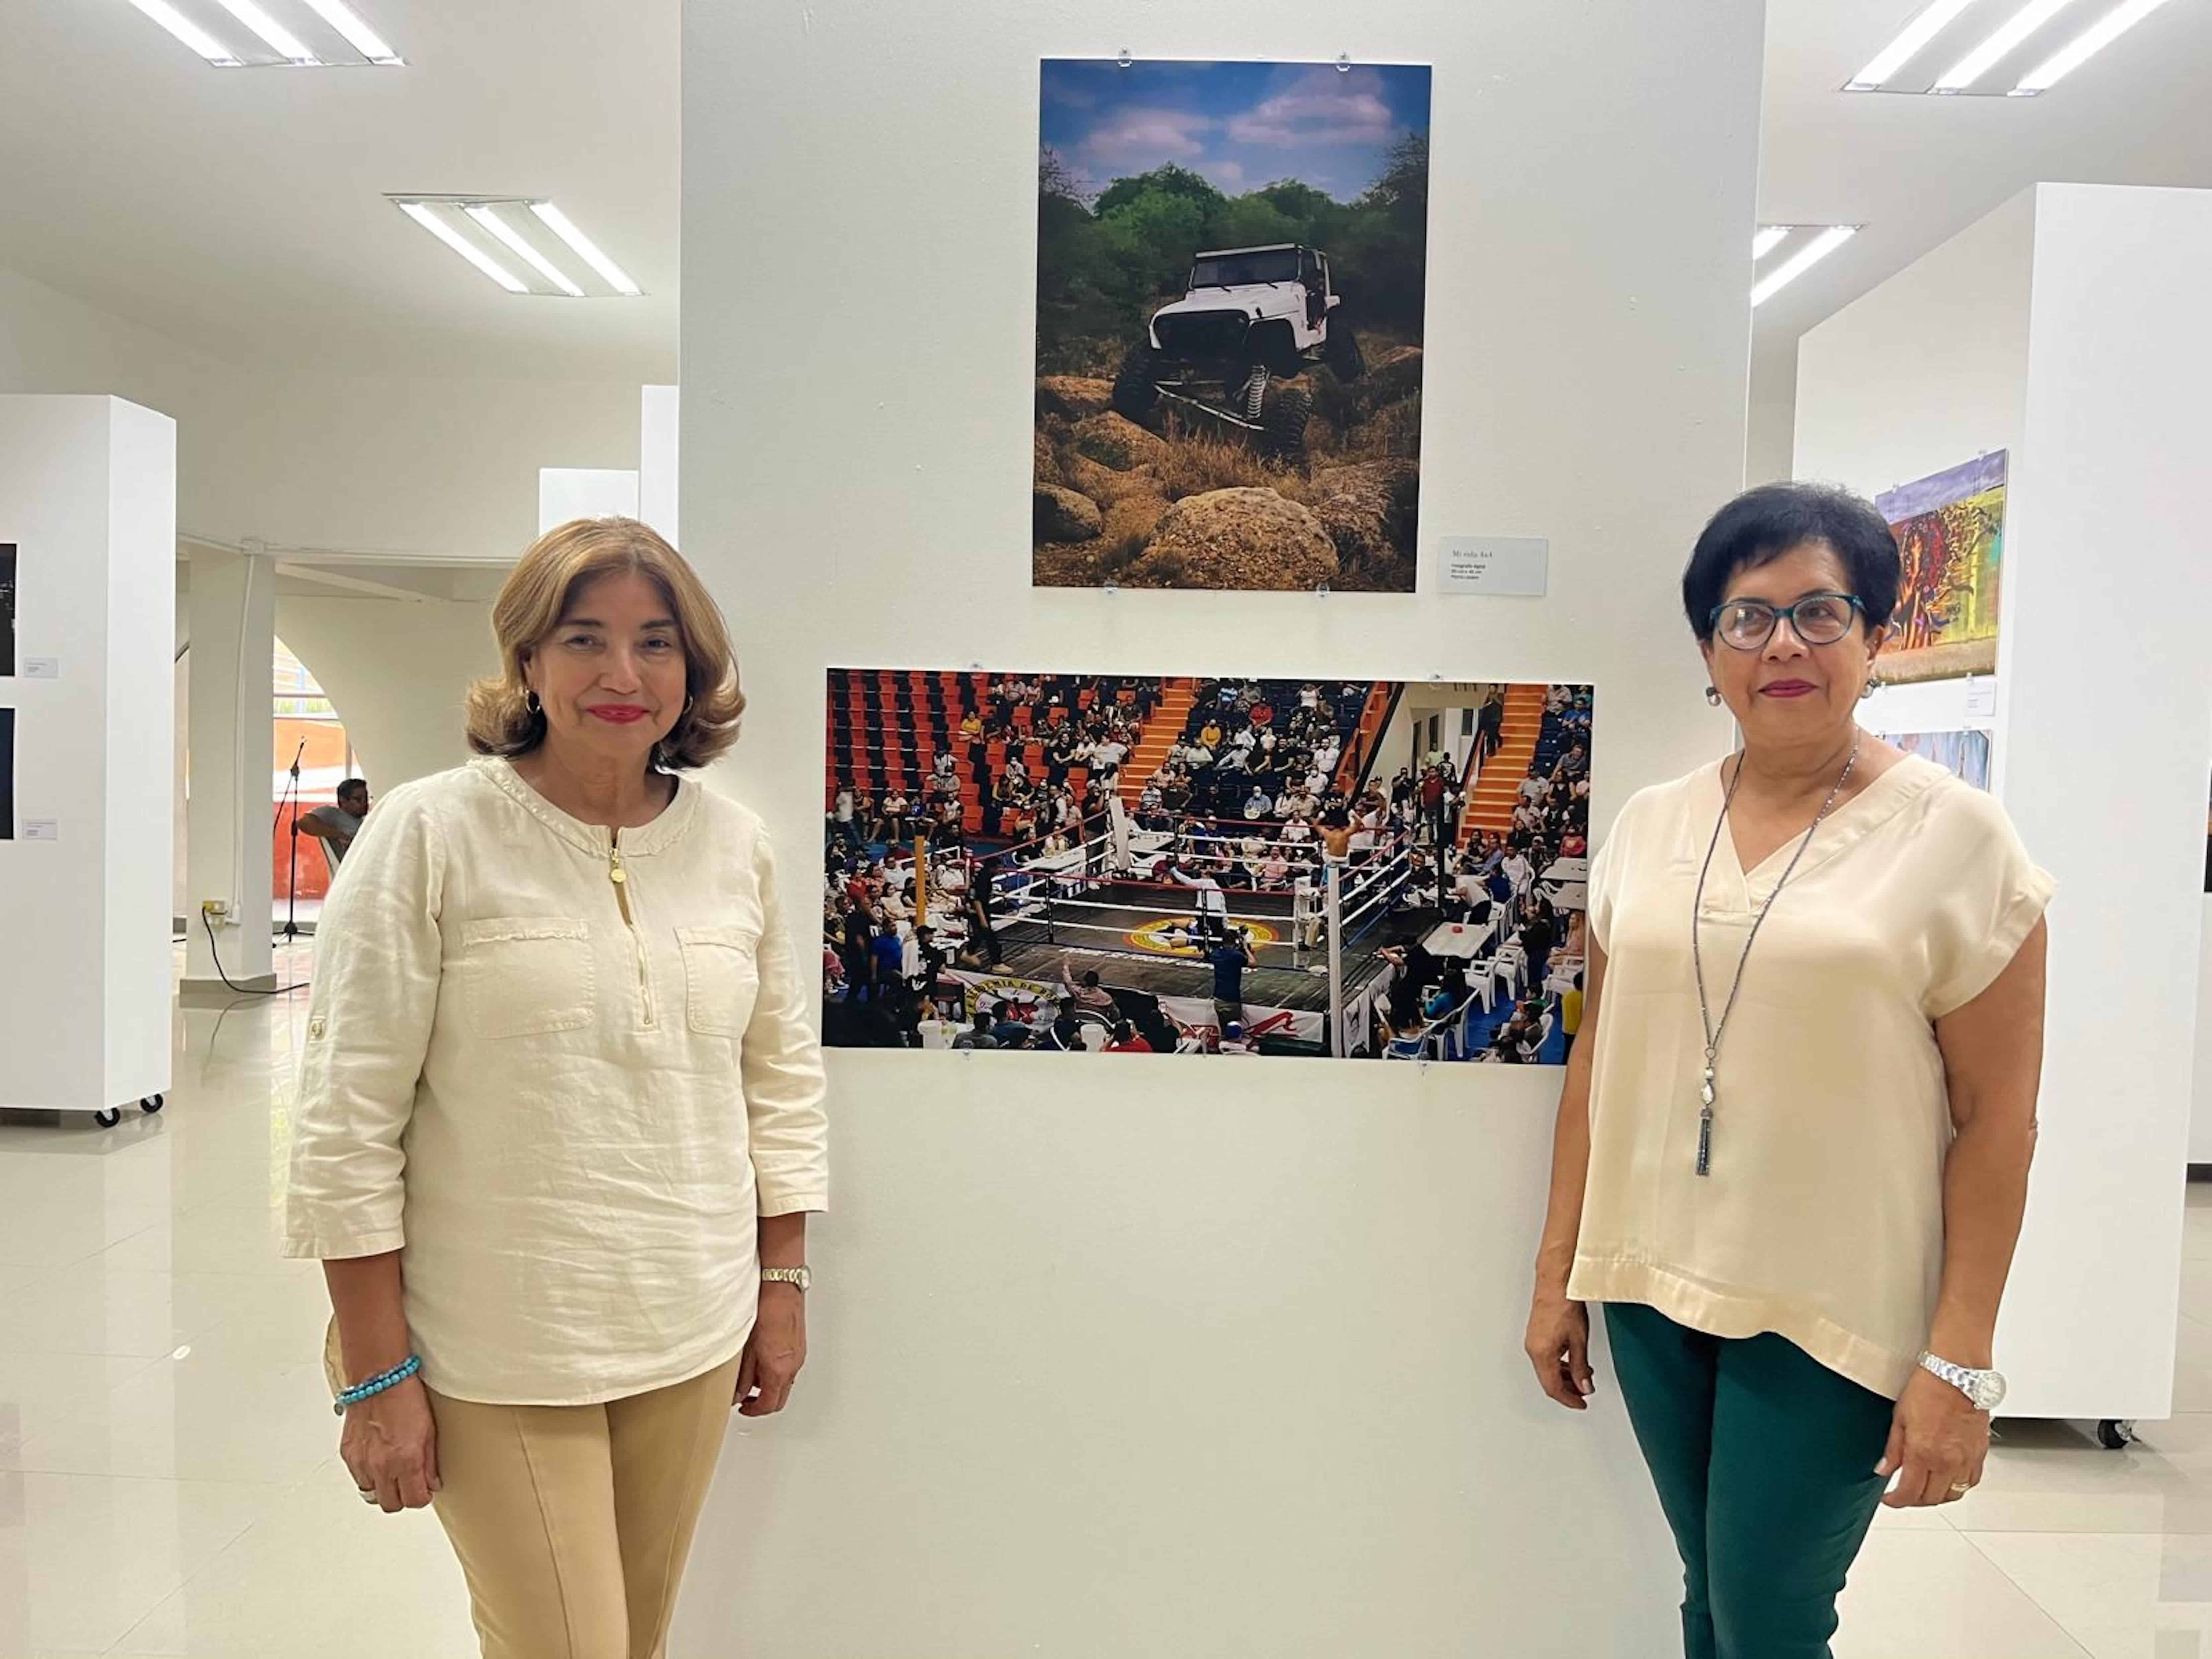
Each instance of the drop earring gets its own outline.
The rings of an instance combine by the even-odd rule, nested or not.
[[[532,716],[542,716],[544,711],[541,699],[537,692],[533,689],[527,691],[526,696],[526,708]]]
[[[1709,705],[1717,708],[1721,706],[1723,700],[1722,695],[1716,686],[1709,684],[1705,690],[1705,696]]]

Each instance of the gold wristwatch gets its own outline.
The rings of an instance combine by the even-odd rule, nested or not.
[[[760,1279],[763,1283],[781,1283],[792,1285],[803,1294],[811,1287],[811,1269],[803,1265],[793,1267],[764,1267],[761,1269]]]

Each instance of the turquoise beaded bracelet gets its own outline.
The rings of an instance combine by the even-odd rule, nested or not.
[[[394,1387],[417,1374],[422,1366],[419,1356],[410,1354],[404,1363],[362,1383],[340,1391],[335,1397],[334,1414],[343,1415],[346,1408]]]

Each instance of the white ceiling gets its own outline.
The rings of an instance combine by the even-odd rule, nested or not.
[[[0,264],[242,365],[357,373],[675,379],[679,141],[678,0],[352,0],[409,61],[405,69],[213,69],[123,0],[9,0],[0,9]],[[576,300],[506,295],[383,200],[385,192],[550,197],[647,290],[644,298]]]
[[[245,365],[366,373],[674,379],[678,266],[679,0],[355,0],[410,61],[404,70],[213,70],[121,0],[8,0],[0,72],[0,263]],[[1920,0],[1771,0],[1759,216],[1769,222],[1865,222],[1866,232],[1755,313],[1759,373],[1776,373],[1802,331],[2039,179],[2212,185],[2212,0],[2175,0],[2039,100],[1845,95],[1836,89],[1917,11]],[[506,295],[384,203],[386,191],[552,196],[648,290],[641,300],[574,301]],[[2074,0],[2060,23],[2086,23],[2109,0]],[[1976,0],[1994,22],[2014,0]]]
[[[2212,0],[2172,0],[2039,98],[1844,94],[1838,89],[1923,7],[1923,0],[1769,0],[1759,217],[1769,223],[1865,223],[1863,232],[1755,312],[1755,376],[1789,370],[1798,335],[2037,181],[2212,186]],[[2075,0],[2037,41],[2064,42],[2104,11],[2112,0]],[[1971,41],[2016,10],[2018,0],[1975,0],[1958,26]],[[2001,67],[2027,67],[2046,53],[2025,48]],[[1938,72],[1948,64],[1947,45],[1928,52]]]

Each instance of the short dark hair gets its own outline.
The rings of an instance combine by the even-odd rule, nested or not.
[[[1714,514],[1698,538],[1681,579],[1682,601],[1690,626],[1700,642],[1712,639],[1714,611],[1726,599],[1728,583],[1739,570],[1763,567],[1808,542],[1826,543],[1844,565],[1871,635],[1887,627],[1895,610],[1900,578],[1899,554],[1890,527],[1870,501],[1839,486],[1798,482],[1764,484],[1741,494]]]
[[[353,794],[367,793],[368,787],[365,780],[356,777],[346,779],[338,784],[334,793],[337,798],[342,799]]]

